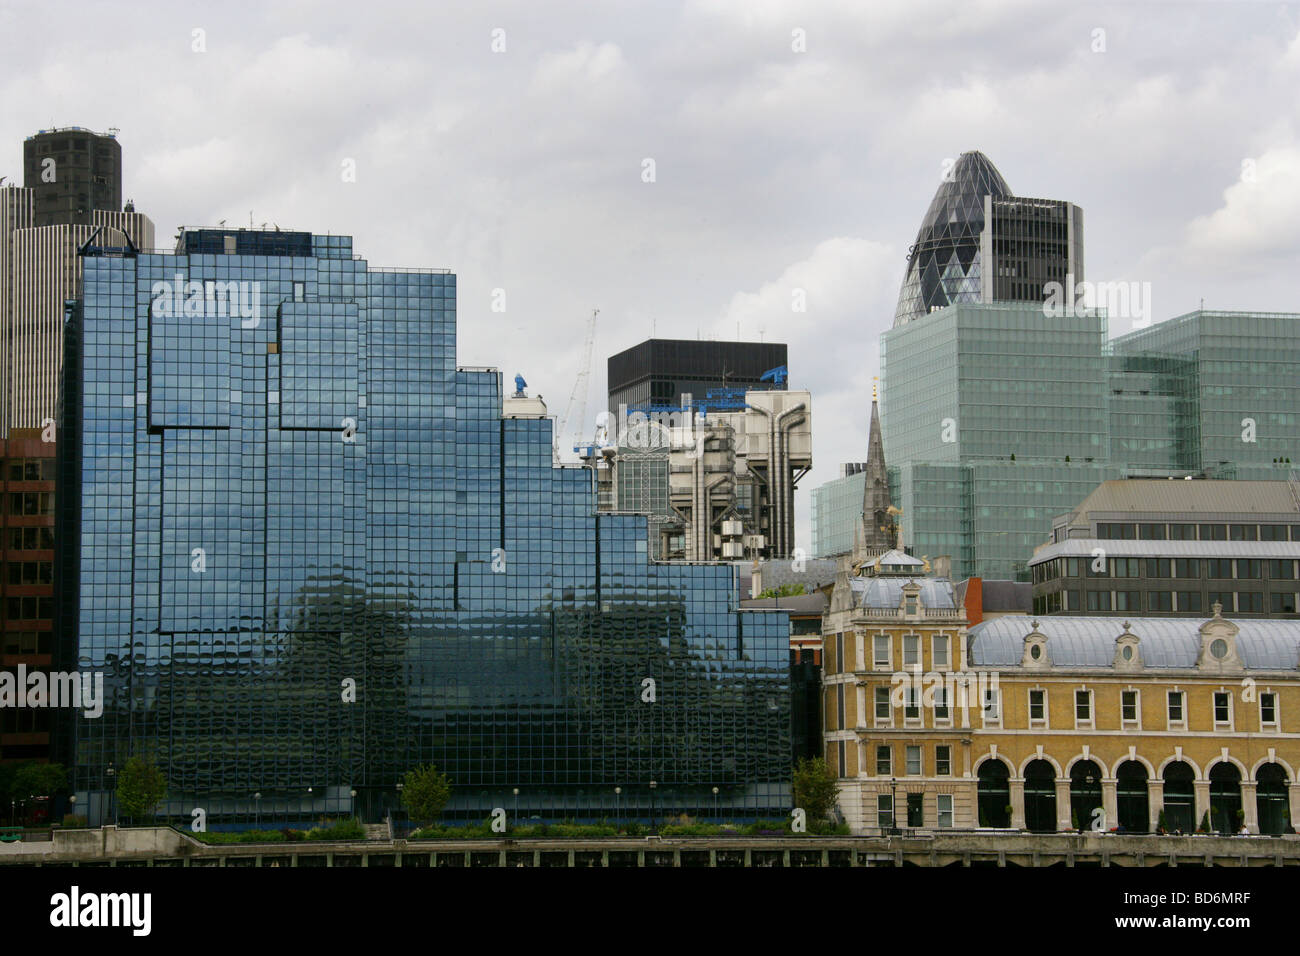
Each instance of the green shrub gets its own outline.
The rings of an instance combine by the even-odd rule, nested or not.
[[[65,828],[85,828],[88,824],[85,816],[70,813],[63,816],[62,825]]]
[[[348,818],[337,822],[331,825],[323,824],[306,832],[307,841],[335,841],[363,839],[365,834],[364,827],[356,818]]]

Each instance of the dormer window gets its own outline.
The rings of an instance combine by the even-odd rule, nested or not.
[[[918,601],[916,597],[912,596],[908,596],[905,600],[906,615],[914,615],[917,613],[918,605]]]

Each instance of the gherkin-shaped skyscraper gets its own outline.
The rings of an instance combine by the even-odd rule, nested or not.
[[[1066,201],[1013,196],[1002,176],[984,154],[973,150],[960,156],[933,197],[911,250],[896,310],[895,327],[922,317],[934,310],[958,303],[1041,302],[1083,280],[1083,222],[1080,208]]]
[[[1002,176],[986,156],[977,151],[962,153],[935,194],[923,220],[915,242],[909,251],[909,259],[896,310],[895,325],[903,324],[939,308],[955,303],[981,301],[981,236],[985,226],[985,197],[1004,198],[1012,195]]]

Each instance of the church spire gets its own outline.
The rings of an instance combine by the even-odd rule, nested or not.
[[[873,383],[873,394],[861,521],[861,543],[866,552],[878,554],[896,547],[895,535],[890,532],[894,523],[882,438],[876,389]]]

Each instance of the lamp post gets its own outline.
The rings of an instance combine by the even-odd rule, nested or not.
[[[75,809],[77,798],[75,793],[69,796],[69,807],[70,805],[69,815],[75,817]]]
[[[719,787],[713,785],[712,790],[714,801],[715,818],[719,817],[718,804]]]
[[[253,797],[255,802],[255,825],[260,827],[260,807],[261,791],[254,793]]]
[[[621,794],[622,790],[621,786],[616,786],[614,790],[616,797],[616,824],[621,824]]]
[[[349,811],[355,819],[357,815],[356,806],[356,801],[357,791],[353,788],[349,790],[350,804]]]
[[[891,832],[896,832],[898,828],[897,821],[896,786],[896,778],[891,775],[891,797],[890,828]]]
[[[110,806],[115,827],[118,823],[117,810],[117,802],[115,798],[115,781],[116,771],[111,761],[106,772],[108,779],[108,783]]]
[[[651,828],[656,830],[657,818],[655,799],[655,792],[657,788],[657,782],[654,780],[650,780],[649,785],[651,796]]]
[[[518,787],[514,787],[512,790],[513,796],[513,818],[515,822],[518,818],[518,797],[520,792]]]

